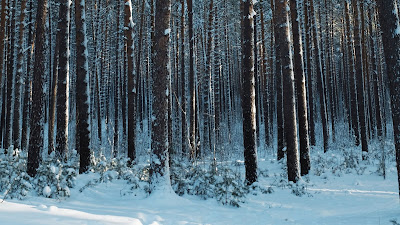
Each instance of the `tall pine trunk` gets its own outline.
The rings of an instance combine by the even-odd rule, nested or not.
[[[389,79],[389,83],[391,99],[392,113],[393,123],[394,139],[396,155],[397,170],[399,189],[399,198],[400,196],[400,93],[400,35],[398,31],[399,24],[400,22],[396,2],[393,0],[386,1],[382,0],[377,0],[379,16],[379,20],[381,27],[385,58],[387,71]]]
[[[289,19],[288,14],[289,2],[286,0],[277,0],[275,5],[276,15],[276,21],[275,21],[279,28],[276,30],[277,34],[277,51],[281,53],[282,76],[283,98],[284,129],[286,141],[286,146],[288,178],[289,181],[297,182],[299,178],[298,146],[297,136],[296,115],[295,103],[294,82],[293,60],[292,58],[289,33]]]
[[[19,36],[17,55],[17,67],[15,81],[15,95],[14,112],[13,135],[13,142],[14,148],[19,149],[21,146],[21,127],[20,129],[21,122],[20,117],[21,119],[21,89],[23,78],[23,71],[24,49],[24,45],[23,47],[24,41],[25,19],[26,0],[21,0],[20,13]]]
[[[134,60],[133,49],[134,51],[133,28],[134,24],[132,18],[132,5],[131,0],[125,0],[124,11],[124,26],[126,42],[126,54],[128,67],[127,72],[128,85],[127,89],[128,95],[128,150],[128,156],[131,162],[135,161],[136,155],[135,143],[136,127],[136,94],[137,96],[136,84],[137,80],[135,79],[134,68]]]
[[[354,28],[355,50],[355,68],[356,78],[357,100],[358,113],[359,123],[360,129],[361,143],[363,154],[363,159],[365,159],[368,151],[368,141],[366,120],[365,113],[364,86],[363,75],[365,72],[363,69],[363,64],[362,57],[363,53],[361,32],[360,25],[361,25],[360,20],[360,13],[364,13],[359,11],[358,1],[353,0],[354,20]]]
[[[305,78],[303,68],[303,60],[301,52],[301,42],[298,19],[297,8],[297,0],[291,0],[290,3],[290,7],[292,27],[293,36],[294,56],[294,78],[296,82],[297,91],[298,109],[299,132],[300,148],[300,157],[301,175],[307,175],[310,169],[309,141],[308,131],[307,108],[306,93],[305,82]]]
[[[152,61],[154,69],[153,71],[152,100],[152,118],[151,147],[152,151],[150,167],[150,177],[152,184],[151,189],[152,191],[163,188],[170,188],[169,166],[168,141],[168,112],[169,96],[171,91],[169,86],[170,82],[169,54],[170,31],[170,14],[171,0],[165,0],[163,1],[156,1],[155,10],[155,19],[154,36]]]
[[[253,9],[253,1],[243,1],[243,24],[243,36],[242,45],[244,56],[243,54],[242,66],[243,70],[242,79],[242,98],[243,128],[244,150],[244,155],[246,174],[246,181],[248,186],[257,181],[257,159],[256,136],[256,108],[255,89],[254,58],[253,54],[254,42],[254,24],[253,17],[255,13]]]
[[[76,74],[77,72],[76,89],[77,94],[76,103],[77,117],[76,121],[77,133],[76,133],[79,137],[79,141],[77,149],[80,155],[80,167],[79,172],[82,173],[86,172],[88,170],[90,163],[90,151],[89,146],[90,142],[89,117],[89,72],[87,46],[86,25],[85,4],[85,0],[75,0],[75,13],[76,35],[76,52],[77,50],[76,59]]]
[[[32,97],[33,95],[32,110],[30,124],[30,132],[27,167],[27,173],[32,177],[36,176],[36,171],[39,166],[39,163],[41,159],[40,154],[43,147],[43,124],[44,118],[43,100],[44,96],[43,83],[43,79],[42,74],[45,69],[45,58],[46,46],[45,27],[47,11],[46,7],[47,5],[47,0],[38,0],[37,2],[38,4],[36,16],[36,22],[35,55],[33,75],[33,82]]]
[[[58,70],[57,93],[57,121],[56,144],[56,151],[57,157],[65,158],[68,150],[68,120],[69,78],[69,40],[70,4],[70,0],[63,0],[60,4],[59,28],[58,32],[60,33],[59,52],[59,65]]]

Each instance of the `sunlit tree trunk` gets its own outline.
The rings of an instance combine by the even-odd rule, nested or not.
[[[156,1],[155,10],[155,18],[154,37],[153,48],[154,52],[152,56],[153,67],[152,92],[152,125],[151,146],[152,150],[150,168],[150,178],[152,183],[151,190],[153,191],[170,185],[169,168],[168,139],[168,108],[170,91],[169,87],[170,69],[168,66],[169,60],[169,50],[168,48],[170,40],[170,14],[171,0],[165,0],[163,1]]]
[[[257,181],[257,163],[256,128],[256,108],[255,89],[254,58],[253,52],[254,44],[254,22],[253,17],[255,13],[253,9],[253,1],[243,1],[243,29],[243,35],[242,46],[244,55],[243,56],[242,66],[243,70],[242,79],[242,96],[243,128],[244,150],[244,154],[246,173],[246,181],[248,186]]]
[[[283,98],[284,124],[284,129],[286,141],[286,146],[288,178],[289,181],[297,182],[299,178],[298,145],[297,137],[296,114],[295,104],[294,81],[293,61],[291,52],[289,26],[289,19],[288,15],[289,3],[287,0],[278,0],[275,2],[276,18],[276,24],[278,24],[277,37],[277,51],[281,53],[282,76]]]
[[[307,175],[310,169],[309,141],[308,131],[307,108],[306,93],[305,82],[305,78],[303,68],[303,60],[301,52],[301,41],[299,27],[299,20],[297,12],[297,0],[290,0],[290,7],[292,27],[293,36],[294,56],[293,62],[294,64],[294,78],[296,82],[297,91],[298,111],[299,132],[300,148],[300,157],[301,175]]]

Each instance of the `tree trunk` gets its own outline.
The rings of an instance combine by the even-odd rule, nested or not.
[[[309,17],[310,1],[305,1],[304,9],[305,31],[306,31],[305,38],[305,44],[307,49],[305,53],[306,61],[307,69],[306,67],[306,72],[308,81],[308,85],[307,90],[308,90],[309,120],[308,119],[309,125],[308,123],[309,132],[310,144],[314,147],[316,143],[315,138],[315,134],[314,111],[314,104],[313,85],[314,81],[312,74],[311,55],[312,57],[312,44],[310,40],[311,38],[312,33],[311,28],[311,21]]]
[[[362,50],[363,52],[362,44],[362,40],[360,32],[361,31],[360,26],[360,13],[364,13],[359,11],[358,1],[352,0],[353,4],[354,16],[354,27],[355,49],[355,69],[356,75],[357,101],[358,113],[360,130],[361,138],[361,142],[363,155],[363,159],[366,159],[366,155],[368,151],[368,141],[366,121],[365,112],[364,87],[363,74],[366,71],[363,71]]]
[[[131,0],[125,0],[124,13],[124,26],[126,42],[126,50],[128,69],[127,67],[128,89],[128,149],[128,156],[132,164],[136,157],[135,141],[136,131],[136,94],[137,96],[136,84],[137,80],[135,78],[133,60],[134,60],[133,53],[134,48],[133,31],[134,24],[132,18],[132,5]]]
[[[309,139],[308,134],[307,106],[306,96],[305,79],[303,68],[303,60],[301,52],[301,42],[298,19],[297,8],[297,0],[291,0],[290,3],[290,7],[292,27],[293,36],[294,56],[294,78],[296,82],[297,89],[298,111],[299,130],[300,150],[300,157],[301,175],[307,175],[310,169]]]
[[[77,97],[76,102],[77,117],[76,121],[77,133],[76,133],[79,137],[79,145],[77,146],[77,150],[80,155],[80,167],[79,172],[82,173],[86,172],[88,170],[90,163],[90,151],[89,146],[90,142],[89,117],[89,85],[88,87],[89,77],[88,57],[87,50],[86,23],[85,6],[85,0],[75,0],[75,12],[76,34],[76,52],[77,50],[76,59],[76,71],[77,75],[76,86]]]
[[[243,66],[242,83],[242,101],[243,125],[244,155],[246,174],[246,181],[248,186],[257,181],[257,163],[256,128],[256,115],[255,88],[254,60],[253,52],[254,44],[254,24],[253,17],[255,13],[253,9],[253,1],[243,1],[243,29],[243,37],[242,46],[244,55],[242,60]]]
[[[32,78],[31,71],[31,61],[33,54],[34,50],[33,52],[34,44],[32,43],[33,35],[33,24],[32,20],[33,14],[32,9],[33,11],[33,0],[31,0],[29,4],[29,22],[28,37],[27,44],[30,45],[30,50],[27,55],[27,59],[26,70],[27,71],[26,76],[24,79],[25,84],[24,89],[24,100],[23,105],[22,124],[21,145],[22,149],[27,149],[28,147],[28,143],[29,131],[28,133],[29,125],[30,114],[31,104],[31,97],[32,99],[31,92],[32,88],[31,87]]]
[[[271,0],[271,6],[273,13],[273,19],[274,39],[275,43],[274,48],[275,48],[274,52],[276,68],[275,75],[274,79],[275,79],[276,90],[277,94],[276,101],[277,128],[277,160],[283,159],[285,153],[283,150],[285,146],[284,141],[284,123],[283,108],[282,77],[282,59],[281,52],[278,50],[279,46],[279,28],[280,24],[277,23],[278,17],[276,5],[275,1],[281,1],[279,0]],[[271,40],[272,42],[272,37]]]
[[[294,88],[294,77],[292,56],[290,52],[289,20],[288,15],[289,2],[286,0],[277,0],[275,5],[276,13],[276,21],[275,21],[279,28],[276,30],[277,34],[276,45],[277,43],[277,51],[281,53],[281,59],[283,83],[282,82],[283,92],[284,127],[286,142],[286,146],[288,178],[289,181],[296,182],[299,178],[298,146],[297,137],[296,114]]]
[[[196,92],[195,85],[194,62],[194,47],[193,24],[193,0],[187,0],[188,16],[188,22],[189,44],[189,89],[190,95],[189,93],[190,99],[190,129],[189,133],[190,147],[190,152],[191,158],[193,161],[196,157],[196,101]]]
[[[68,151],[68,127],[69,93],[69,40],[70,4],[70,0],[64,0],[60,3],[59,28],[58,32],[60,33],[59,54],[58,80],[57,83],[57,122],[56,145],[56,151],[57,157],[64,160]]]
[[[163,1],[156,1],[154,37],[153,48],[154,52],[152,56],[152,60],[154,67],[153,75],[152,102],[152,139],[151,147],[152,151],[150,169],[150,179],[152,184],[151,189],[153,191],[167,185],[169,189],[170,181],[169,174],[168,135],[168,109],[170,90],[169,91],[170,68],[168,68],[169,58],[169,52],[168,48],[170,40],[170,14],[171,0],[165,0]]]
[[[323,140],[324,152],[326,152],[328,148],[328,132],[326,110],[325,92],[325,88],[323,80],[323,68],[322,51],[319,46],[318,39],[318,31],[317,24],[315,16],[313,0],[310,0],[310,16],[311,22],[313,29],[313,36],[314,52],[314,56],[316,59],[316,67],[317,87],[319,95],[320,105],[320,110],[322,126],[323,134]]]
[[[3,147],[6,153],[8,148],[12,145],[12,138],[13,116],[14,112],[12,107],[14,102],[13,94],[14,76],[14,66],[15,38],[16,30],[15,28],[16,24],[15,19],[16,21],[16,2],[9,1],[9,19],[9,28],[7,58],[7,65],[6,82],[3,83],[7,85],[6,88],[6,99],[7,99],[5,107],[6,107],[6,115],[2,115],[3,117],[6,116],[5,125],[4,143]]]
[[[350,20],[349,3],[345,0],[345,15],[346,33],[345,37],[347,38],[348,42],[347,47],[349,70],[349,75],[348,73],[349,80],[350,100],[351,118],[353,134],[355,138],[355,144],[358,146],[360,142],[359,135],[358,113],[356,112],[358,111],[357,106],[357,95],[355,83],[354,57],[354,51],[353,40],[351,35],[350,26]]]
[[[23,70],[24,48],[23,44],[24,42],[25,18],[26,0],[21,0],[20,13],[19,35],[19,39],[17,52],[18,56],[17,61],[17,67],[15,81],[15,95],[14,112],[13,135],[13,144],[15,149],[20,149],[21,145],[21,127],[20,129],[21,122],[20,117],[21,119],[21,87],[23,79],[22,74]]]
[[[393,123],[394,139],[396,154],[397,172],[398,176],[399,192],[399,198],[400,196],[400,100],[399,96],[400,90],[400,35],[398,31],[399,24],[400,22],[397,9],[397,4],[392,0],[389,1],[377,0],[378,9],[379,15],[379,19],[381,27],[385,58],[387,67],[387,71],[389,79],[389,83],[391,99],[392,113]]]
[[[43,148],[43,122],[44,118],[43,101],[44,96],[43,85],[43,79],[42,74],[45,69],[45,58],[46,46],[45,27],[47,10],[46,8],[47,4],[47,0],[37,0],[38,5],[36,17],[36,27],[35,50],[35,55],[33,77],[33,87],[32,94],[33,98],[32,107],[32,111],[30,123],[30,132],[27,167],[27,173],[32,177],[36,176],[36,171],[39,166],[41,149]]]

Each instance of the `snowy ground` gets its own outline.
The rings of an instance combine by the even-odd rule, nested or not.
[[[273,186],[274,193],[270,194],[249,194],[245,203],[239,208],[224,206],[212,199],[202,200],[195,196],[186,196],[180,197],[167,191],[157,193],[148,197],[144,193],[124,195],[129,189],[125,181],[119,180],[108,183],[104,183],[85,189],[82,193],[78,190],[96,175],[92,174],[78,176],[77,187],[71,190],[71,197],[63,200],[50,199],[42,197],[29,197],[25,200],[6,200],[0,203],[0,224],[100,224],[203,224],[306,224],[393,224],[400,223],[400,206],[398,194],[397,179],[394,164],[390,163],[386,180],[376,173],[376,165],[362,165],[365,169],[360,176],[354,169],[348,173],[344,171],[332,173],[332,169],[313,169],[306,185],[306,194],[300,197],[293,194],[291,189],[284,185],[280,185],[283,165],[272,159],[259,158],[260,169],[268,169],[269,178],[260,176],[260,185]],[[340,162],[340,157],[336,158],[329,154],[321,154],[323,158],[333,158]],[[318,167],[314,161],[313,166]]]

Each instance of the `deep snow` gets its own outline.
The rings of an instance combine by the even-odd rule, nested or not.
[[[142,191],[131,192],[126,182],[121,179],[87,188],[81,193],[79,189],[98,176],[92,173],[78,176],[77,186],[71,190],[71,197],[66,199],[52,199],[41,197],[31,196],[24,200],[7,199],[0,204],[0,224],[102,224],[222,224],[330,224],[395,224],[395,220],[400,223],[400,209],[395,164],[392,162],[387,165],[387,175],[386,180],[377,173],[376,163],[360,162],[359,166],[365,169],[344,169],[339,166],[344,159],[332,153],[325,154],[314,151],[311,174],[301,183],[306,190],[303,196],[295,196],[285,180],[283,171],[284,163],[275,161],[272,156],[265,159],[265,155],[259,159],[259,166],[261,170],[267,171],[268,177],[260,176],[260,186],[272,186],[274,192],[270,194],[252,193],[248,194],[246,202],[239,208],[221,205],[213,199],[202,200],[195,196],[178,196],[167,189],[148,196]],[[333,166],[329,169],[329,159]],[[318,160],[327,160],[318,164]]]

